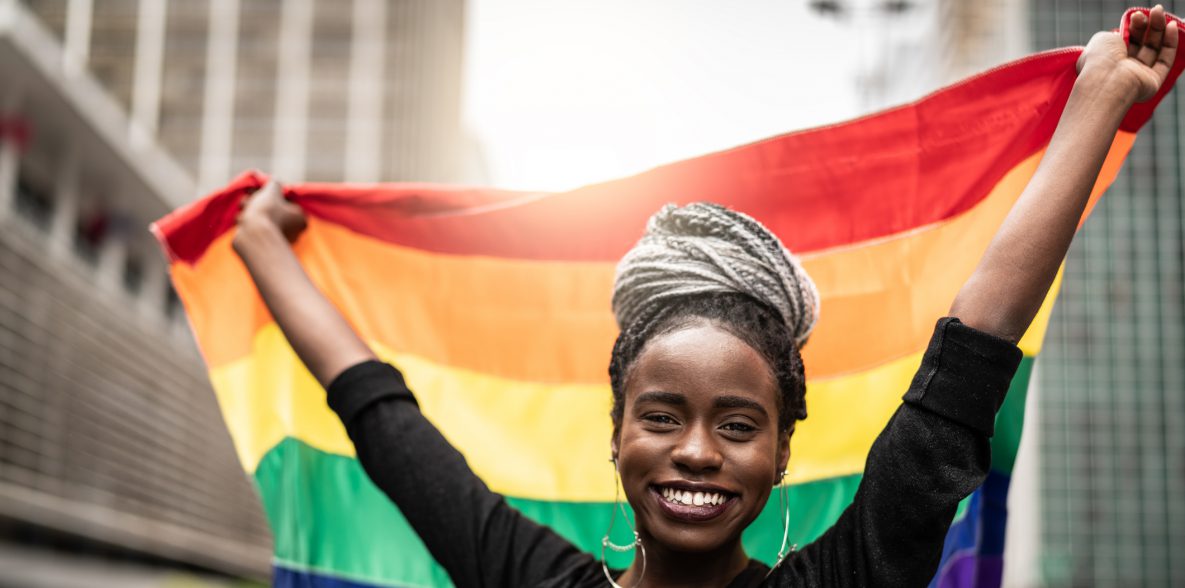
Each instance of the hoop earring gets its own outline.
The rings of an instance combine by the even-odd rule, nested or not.
[[[620,491],[621,483],[616,458],[609,460],[614,464],[615,502],[611,515],[609,526],[602,540],[601,554],[602,568],[604,575],[613,588],[623,588],[612,578],[607,564],[606,549],[620,553],[624,553],[636,549],[641,557],[641,571],[637,581],[633,584],[633,588],[640,586],[646,570],[646,555],[644,547],[634,524],[620,499]],[[614,524],[619,509],[622,515],[630,529],[634,538],[633,542],[625,545],[619,545],[612,542],[610,537]]]
[[[788,529],[790,516],[789,511],[789,502],[787,494],[787,485],[783,482],[787,471],[783,470],[779,475],[777,482],[779,485],[779,500],[780,510],[783,526],[783,538],[778,553],[776,563],[771,568],[769,573],[778,568],[788,555],[797,551],[797,544],[790,544],[788,548]]]

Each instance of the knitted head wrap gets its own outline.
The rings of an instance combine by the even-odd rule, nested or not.
[[[618,325],[623,330],[637,322],[653,319],[667,302],[680,297],[711,293],[735,292],[748,295],[778,312],[800,348],[810,334],[819,316],[819,296],[815,285],[796,259],[769,230],[747,215],[711,203],[695,203],[681,207],[667,205],[650,218],[645,235],[617,265],[612,305]]]

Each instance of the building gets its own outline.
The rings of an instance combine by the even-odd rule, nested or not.
[[[1038,420],[1041,451],[1040,582],[1049,586],[1185,586],[1185,579],[1185,445],[1185,223],[1185,88],[1180,80],[1137,140],[1119,177],[1079,235],[1067,261],[1065,278],[1038,370],[1040,393]],[[1096,31],[1113,29],[1130,2],[1114,0],[1061,0],[1031,3],[1032,36],[1038,49],[1085,44]],[[1166,9],[1181,15],[1185,4],[1165,2]]]
[[[849,92],[856,96],[861,114],[909,102],[945,85],[1024,55],[1030,47],[1026,22],[1028,0],[808,0],[809,12],[816,21],[806,26],[834,26],[834,36],[843,39],[843,48],[834,55],[835,67],[844,71]]]
[[[271,553],[266,523],[248,480],[237,463],[199,359],[167,283],[165,263],[145,229],[150,221],[184,202],[195,190],[189,177],[154,141],[130,142],[128,118],[90,74],[73,64],[61,45],[21,2],[0,1],[0,100],[4,133],[0,145],[0,516],[6,559],[36,563],[38,553],[57,552],[53,565],[0,566],[0,578],[35,585],[36,578],[19,574],[68,570],[75,558],[98,554],[136,563],[145,571],[182,564],[234,576],[266,578]]]
[[[1027,481],[1013,484],[1009,530],[1006,582],[1027,586],[1185,586],[1185,483],[1185,276],[1183,195],[1185,152],[1185,93],[1180,82],[1142,132],[1120,175],[1075,241],[1067,261],[1065,277],[1040,360],[1025,431]],[[1096,31],[1114,29],[1129,3],[1116,0],[970,1],[808,0],[819,19],[842,24],[859,54],[850,79],[865,109],[872,110],[914,99],[936,87],[1011,58],[1040,50],[1085,44]],[[1185,5],[1165,2],[1167,10],[1181,14]]]
[[[271,539],[252,484],[238,463],[158,248],[146,230],[150,222],[249,167],[266,169],[289,181],[455,180],[458,170],[463,3],[458,0],[287,0],[0,0],[0,586],[159,585],[180,571],[199,584],[223,584],[234,578],[267,580],[271,562]]]
[[[206,192],[246,169],[259,168],[288,181],[457,181],[468,178],[463,163],[467,148],[460,127],[464,2],[458,0],[92,0],[24,0],[31,10],[82,60],[128,113],[141,134],[156,137]]]

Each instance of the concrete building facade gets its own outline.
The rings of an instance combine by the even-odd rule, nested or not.
[[[178,569],[215,586],[239,577],[267,581],[271,560],[271,538],[254,487],[237,460],[178,301],[168,284],[166,263],[146,229],[150,222],[248,168],[261,168],[289,181],[457,180],[463,13],[461,0],[185,0],[0,0],[0,586],[157,585]]]
[[[103,553],[152,565],[188,565],[233,576],[266,577],[271,553],[266,523],[250,483],[238,465],[197,354],[167,282],[165,263],[145,229],[149,222],[184,202],[195,190],[189,176],[154,141],[131,142],[128,117],[93,76],[72,63],[68,53],[25,5],[8,0],[0,1],[0,95],[0,369],[0,534],[10,543],[76,553]],[[5,577],[30,571],[18,565],[0,571]]]
[[[460,125],[464,6],[463,0],[26,0],[26,4],[78,57],[129,114],[139,134],[156,137],[206,192],[246,169],[257,168],[289,181],[458,181],[466,178],[461,166],[465,147]]]

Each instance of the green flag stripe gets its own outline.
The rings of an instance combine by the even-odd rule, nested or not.
[[[430,557],[425,547],[390,501],[372,484],[354,458],[325,453],[289,437],[265,455],[254,475],[275,537],[276,561],[291,568],[318,572],[352,580],[383,585],[448,586],[447,575]],[[853,497],[861,476],[855,475],[789,487],[787,495],[793,514],[790,542],[804,545],[827,529]],[[545,502],[507,497],[508,502],[529,517],[551,527],[583,549],[599,556],[600,541],[608,526],[612,505],[608,503]],[[751,555],[769,561],[776,555],[782,534],[776,490],[764,511],[745,534],[745,544]],[[628,565],[631,554],[610,554],[610,564],[617,567]],[[619,517],[614,542],[627,543],[628,531]]]
[[[995,435],[992,440],[992,469],[1003,474],[1011,475],[1019,446],[1024,420],[1024,414],[1028,388],[1035,359],[1025,355],[1011,383],[1006,399],[997,415],[996,421]]]
[[[291,568],[323,573],[346,579],[383,585],[448,586],[447,574],[429,557],[427,550],[392,503],[369,480],[355,458],[325,453],[293,438],[287,438],[266,454],[254,474],[275,538],[276,561]],[[817,537],[835,521],[854,495],[860,474],[792,486],[786,490],[791,509],[790,541],[802,546]],[[584,550],[599,556],[600,540],[608,526],[612,506],[608,503],[549,502],[507,497],[508,502],[529,517],[556,530]],[[1032,366],[1032,358],[1025,357],[997,421],[997,436],[992,440],[995,470],[1011,473],[1022,424],[1025,395]],[[744,542],[750,554],[769,563],[776,555],[782,534],[776,490],[763,512],[745,533]],[[624,568],[632,554],[610,554],[610,565]],[[616,543],[628,543],[628,530],[620,522],[613,536]]]

